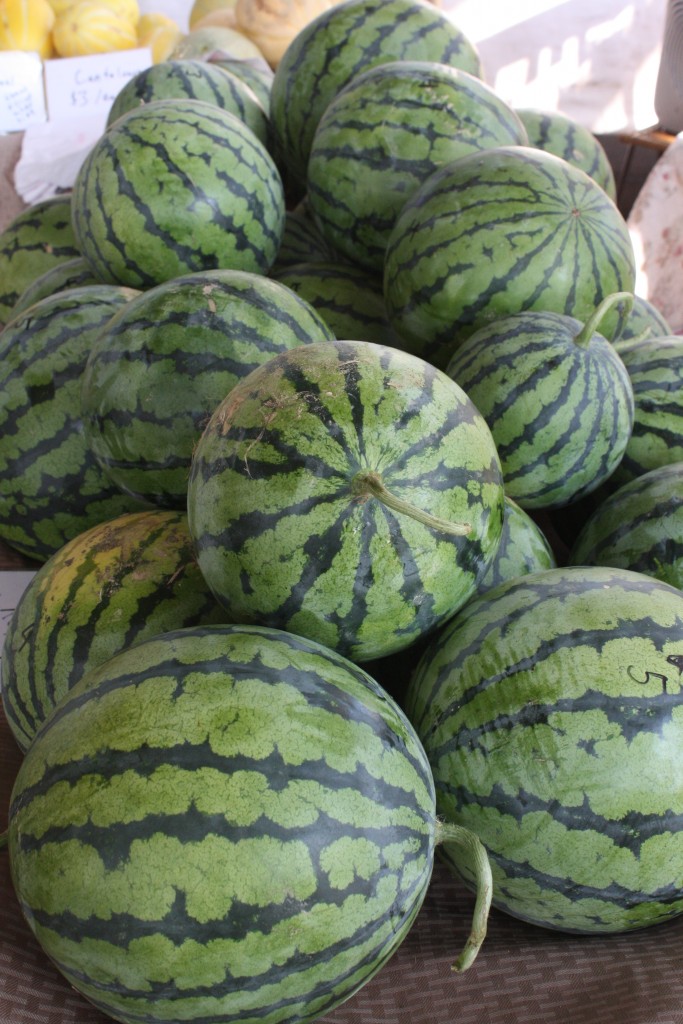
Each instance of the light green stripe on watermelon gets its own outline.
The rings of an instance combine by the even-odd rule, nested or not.
[[[245,81],[230,71],[216,67],[207,61],[199,60],[175,60],[169,59],[152,65],[134,75],[116,95],[107,119],[107,127],[128,111],[154,101],[173,99],[195,99],[213,104],[234,114],[251,129],[263,145],[267,147],[269,143],[269,120],[261,102]]]
[[[37,736],[20,768],[10,808],[9,847],[13,881],[22,909],[44,949],[75,988],[106,1013],[126,1021],[213,1021],[217,1024],[310,1021],[334,1008],[379,970],[406,935],[423,900],[430,877],[436,831],[433,782],[422,748],[404,714],[367,674],[321,646],[286,633],[247,627],[198,627],[162,634],[122,653],[91,673],[58,708]]]
[[[665,921],[683,912],[683,792],[677,772],[683,735],[681,668],[683,664],[683,596],[678,590],[644,575],[619,569],[570,567],[531,574],[503,584],[470,602],[428,646],[416,671],[404,705],[424,745],[434,773],[439,813],[475,831],[489,851],[494,879],[494,906],[543,927],[578,933],[621,932]]]
[[[384,291],[389,316],[408,349],[443,367],[465,337],[499,317],[530,309],[566,314],[585,322],[606,296],[619,291],[634,292],[635,264],[631,241],[624,218],[606,194],[588,175],[552,154],[524,146],[504,146],[467,155],[435,171],[405,205],[390,236],[385,262]],[[602,323],[601,332],[610,340],[621,323],[614,313]]]
[[[174,628],[210,622],[225,622],[225,614],[214,600],[197,567],[184,513],[151,509],[143,512],[125,514],[84,531],[57,551],[35,574],[19,601],[7,628],[1,664],[2,702],[11,729],[19,746],[25,751],[45,718],[86,672],[132,644]]]
[[[683,590],[683,461],[656,467],[623,485],[599,504],[579,533],[569,554],[570,564],[602,565],[628,569],[647,574]]]
[[[277,254],[284,226],[284,195],[282,182],[272,157],[251,130],[232,113],[200,100],[159,100],[126,113],[100,137],[88,154],[77,175],[72,196],[73,227],[81,252],[100,280],[146,289],[187,272],[222,268],[266,274]]]
[[[275,149],[279,159],[295,180],[304,183],[312,139],[321,116],[330,102],[353,77],[375,65],[397,60],[423,60],[443,63],[481,77],[481,63],[476,49],[444,12],[429,4],[412,0],[347,0],[323,12],[305,26],[291,43],[276,68],[271,90],[271,116]]]
[[[381,275],[388,237],[402,206],[435,169],[457,158],[488,147],[527,144],[526,128],[508,105],[476,76],[435,61],[401,60],[381,64],[355,76],[330,102],[319,121],[312,141],[306,180],[310,205],[325,236],[345,258]]]
[[[114,486],[90,453],[84,434],[80,400],[81,378],[94,340],[112,316],[136,294],[133,290],[111,285],[93,285],[67,290],[41,300],[12,320],[0,335],[0,537],[12,547],[31,558],[44,561],[70,539],[97,523],[141,506]]]
[[[52,198],[33,204],[14,218],[0,234],[0,326],[12,318],[14,305],[29,284],[46,271],[58,264],[79,256],[80,252],[72,229],[70,197],[66,195]]]
[[[216,270],[183,275],[145,291],[112,318],[93,344],[83,376],[82,397],[85,432],[91,450],[101,467],[122,490],[142,500],[166,507],[186,508],[188,475],[192,453],[214,409],[240,379],[272,357],[295,346],[332,339],[333,333],[314,309],[290,289],[262,275],[232,270]]]

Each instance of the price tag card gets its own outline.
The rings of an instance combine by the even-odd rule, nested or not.
[[[151,65],[151,50],[147,47],[81,57],[47,60],[44,67],[48,114],[51,121],[77,118],[86,114],[102,113],[106,115],[117,95],[130,78]]]
[[[0,132],[22,131],[29,125],[43,122],[47,119],[43,79],[43,66],[40,56],[34,52],[6,51],[0,54]]]

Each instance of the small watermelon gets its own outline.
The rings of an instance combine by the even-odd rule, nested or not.
[[[626,221],[604,191],[589,175],[552,154],[527,146],[508,146],[482,150],[449,163],[429,176],[400,212],[388,243],[384,273],[384,292],[389,316],[407,348],[443,368],[464,338],[498,318],[530,309],[564,314],[585,322],[606,296],[618,291],[634,292],[635,260]],[[601,332],[610,340],[620,329],[620,318],[614,313],[602,323]]]
[[[599,184],[613,201],[617,202],[617,193],[615,175],[607,153],[598,138],[588,129],[573,118],[559,111],[550,111],[532,108],[514,108],[517,114],[524,125],[530,145],[556,155],[584,171]]]
[[[304,198],[286,211],[284,228],[280,247],[275,261],[270,270],[271,276],[277,277],[282,271],[301,263],[338,261],[340,257],[334,248],[323,235],[312,213],[307,197]]]
[[[477,594],[481,594],[512,578],[557,567],[555,555],[549,540],[537,522],[510,498],[506,496],[503,523],[500,542],[495,555],[485,574],[478,583]]]
[[[683,912],[683,789],[678,768],[683,744],[683,593],[641,573],[602,567],[565,567],[512,579],[467,604],[426,648],[410,686],[404,704],[425,748],[434,775],[439,813],[475,832],[488,850],[494,879],[493,905],[509,914],[545,928],[588,935],[628,931],[670,920]]]
[[[195,449],[188,490],[188,517],[201,571],[232,620],[282,628],[309,637],[358,661],[368,661],[407,647],[450,617],[474,592],[500,541],[504,499],[499,459],[488,426],[460,387],[430,364],[396,349],[362,341],[335,341],[293,348],[258,368],[236,385],[215,411]]]
[[[281,178],[267,149],[236,115],[200,100],[158,100],[122,115],[95,143],[77,174],[72,197],[73,229],[82,254],[100,280],[145,289],[185,273],[222,267],[266,274],[279,249],[284,223],[284,193]]]
[[[167,630],[209,622],[225,622],[225,614],[213,598],[197,566],[184,512],[151,510],[121,516],[92,527],[64,545],[41,566],[22,595],[8,625],[1,662],[2,701],[7,720],[19,746],[25,751],[54,707],[87,671],[130,645]]]
[[[676,462],[652,469],[620,487],[601,502],[581,529],[568,557],[571,565],[600,565],[629,569],[652,576],[683,590],[683,462]]]
[[[500,318],[470,335],[458,348],[446,371],[466,392],[486,420],[495,440],[502,467],[506,493],[525,509],[547,509],[569,504],[592,492],[613,474],[629,443],[634,420],[634,396],[629,374],[612,345],[598,331],[606,312],[619,301],[630,301],[630,294],[618,293],[605,299],[585,325],[570,316],[551,312],[527,311]]]
[[[214,409],[240,379],[278,353],[298,345],[331,339],[334,335],[314,309],[290,289],[262,275],[233,270],[216,270],[183,275],[144,291],[110,320],[94,342],[83,374],[81,397],[86,440],[97,462],[122,491],[157,506],[185,508],[191,455]]]
[[[429,61],[403,60],[380,64],[354,77],[330,102],[319,121],[311,145],[306,178],[308,200],[324,235],[341,254],[351,262],[381,275],[388,237],[402,207],[428,176],[440,166],[466,154],[489,147],[527,144],[526,130],[514,111],[476,76],[447,65]]]
[[[275,149],[279,162],[286,166],[292,177],[304,184],[311,143],[318,123],[328,104],[353,77],[375,65],[397,60],[433,61],[453,66],[480,77],[482,73],[481,63],[475,47],[444,12],[422,0],[345,0],[324,11],[304,27],[290,44],[276,68],[271,88],[271,116]]]
[[[403,712],[367,673],[320,645],[286,633],[254,627],[216,626],[174,630],[138,644],[91,671],[57,708],[35,738],[18,772],[10,807],[9,844],[11,874],[21,909],[42,947],[70,983],[100,1010],[122,1022],[234,1024],[238,1021],[304,1024],[334,1009],[380,970],[406,936],[424,899],[431,876],[435,844],[464,834],[441,826],[435,816],[433,780],[423,750]],[[480,856],[482,885],[474,931],[455,967],[465,969],[476,954],[487,909],[488,862],[481,845],[471,837]]]
[[[632,309],[617,338],[614,339],[614,344],[617,349],[628,342],[645,340],[674,335],[672,329],[666,319],[653,303],[635,294]]]
[[[35,279],[27,287],[13,306],[11,315],[12,319],[31,305],[64,289],[102,283],[98,281],[83,257],[75,258],[61,262]]]

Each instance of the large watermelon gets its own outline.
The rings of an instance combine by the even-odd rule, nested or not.
[[[460,387],[428,363],[393,348],[360,341],[333,341],[290,349],[242,379],[216,409],[195,450],[188,489],[188,516],[201,570],[233,622],[251,621],[304,634],[361,662],[407,647],[449,617],[472,595],[500,540],[504,501],[500,463],[486,423]]]
[[[683,788],[681,766],[683,743],[683,594],[669,585],[629,570],[571,567],[552,569],[511,580],[470,602],[426,648],[404,703],[424,745],[434,773],[438,812],[476,832],[486,847],[492,862],[495,907],[535,924],[568,932],[601,933],[631,930],[669,920],[683,911]]]
[[[26,556],[43,561],[82,531],[104,520],[141,507],[139,503],[115,486],[96,461],[85,440],[80,398],[82,374],[95,338],[113,315],[137,293],[131,289],[110,285],[91,285],[59,292],[38,302],[12,320],[0,335],[0,538]]]
[[[104,281],[145,289],[184,273],[222,267],[266,274],[279,249],[284,223],[284,193],[281,179],[268,150],[236,115],[201,100],[157,100],[124,114],[96,141],[77,174],[72,197],[72,223],[79,248],[97,276]]]
[[[80,680],[84,673],[135,642],[174,628],[210,622],[224,622],[227,618],[213,598],[197,566],[184,513],[153,509],[121,516],[92,527],[65,544],[37,572],[22,595],[8,625],[1,662],[2,702],[11,730],[20,747],[25,750],[57,702]]]
[[[71,206],[70,195],[46,199],[31,205],[15,217],[0,234],[0,327],[12,317],[14,304],[32,281],[56,265],[80,255],[71,223]]]
[[[318,124],[311,146],[306,179],[309,203],[326,238],[349,260],[381,275],[388,238],[400,210],[429,174],[444,164],[466,154],[489,147],[526,144],[527,138],[523,123],[499,96],[476,76],[447,65],[430,61],[400,60],[377,65],[354,77],[328,105]]]
[[[183,275],[145,291],[113,317],[94,342],[84,371],[81,396],[85,433],[92,453],[108,476],[126,493],[161,506],[186,507],[188,474],[192,452],[211,414],[238,380],[273,356],[292,347],[333,338],[332,332],[312,307],[290,289],[262,275],[233,270],[216,270]]]
[[[295,180],[304,183],[312,139],[321,116],[332,99],[356,75],[376,65],[395,60],[433,61],[453,66],[480,77],[483,70],[476,49],[444,12],[421,0],[346,0],[324,11],[302,29],[288,47],[275,72],[271,89],[271,116],[275,147],[278,158]]]
[[[12,877],[23,912],[45,951],[75,988],[106,1013],[129,1024],[307,1022],[333,1009],[377,972],[401,943],[421,906],[431,875],[434,846],[445,837],[435,817],[433,781],[424,753],[405,715],[369,675],[324,647],[286,633],[254,627],[189,628],[160,635],[122,653],[92,672],[57,708],[36,737],[20,769],[10,807],[9,848]],[[466,968],[477,948],[466,946],[458,966]],[[479,844],[484,887],[488,882],[486,858]]]
[[[585,322],[606,296],[618,291],[634,292],[635,262],[630,236],[624,218],[600,186],[584,172],[551,153],[525,146],[486,149],[447,164],[429,176],[400,212],[387,246],[383,289],[390,318],[408,348],[442,368],[465,337],[499,317],[529,309],[565,314]],[[620,326],[620,318],[613,313],[602,324],[601,331],[610,341]]]

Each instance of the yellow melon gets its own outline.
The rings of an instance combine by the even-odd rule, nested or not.
[[[53,53],[51,31],[56,19],[48,0],[0,0],[0,50],[16,50],[36,52],[44,59],[51,57]]]
[[[160,12],[149,12],[140,16],[137,27],[138,45],[142,47],[149,47],[153,63],[159,63],[169,58],[173,50],[183,37],[184,33],[174,19]]]
[[[99,0],[78,0],[73,5],[56,17],[52,33],[55,50],[60,57],[80,56],[134,48],[138,45],[137,26],[128,17]]]

